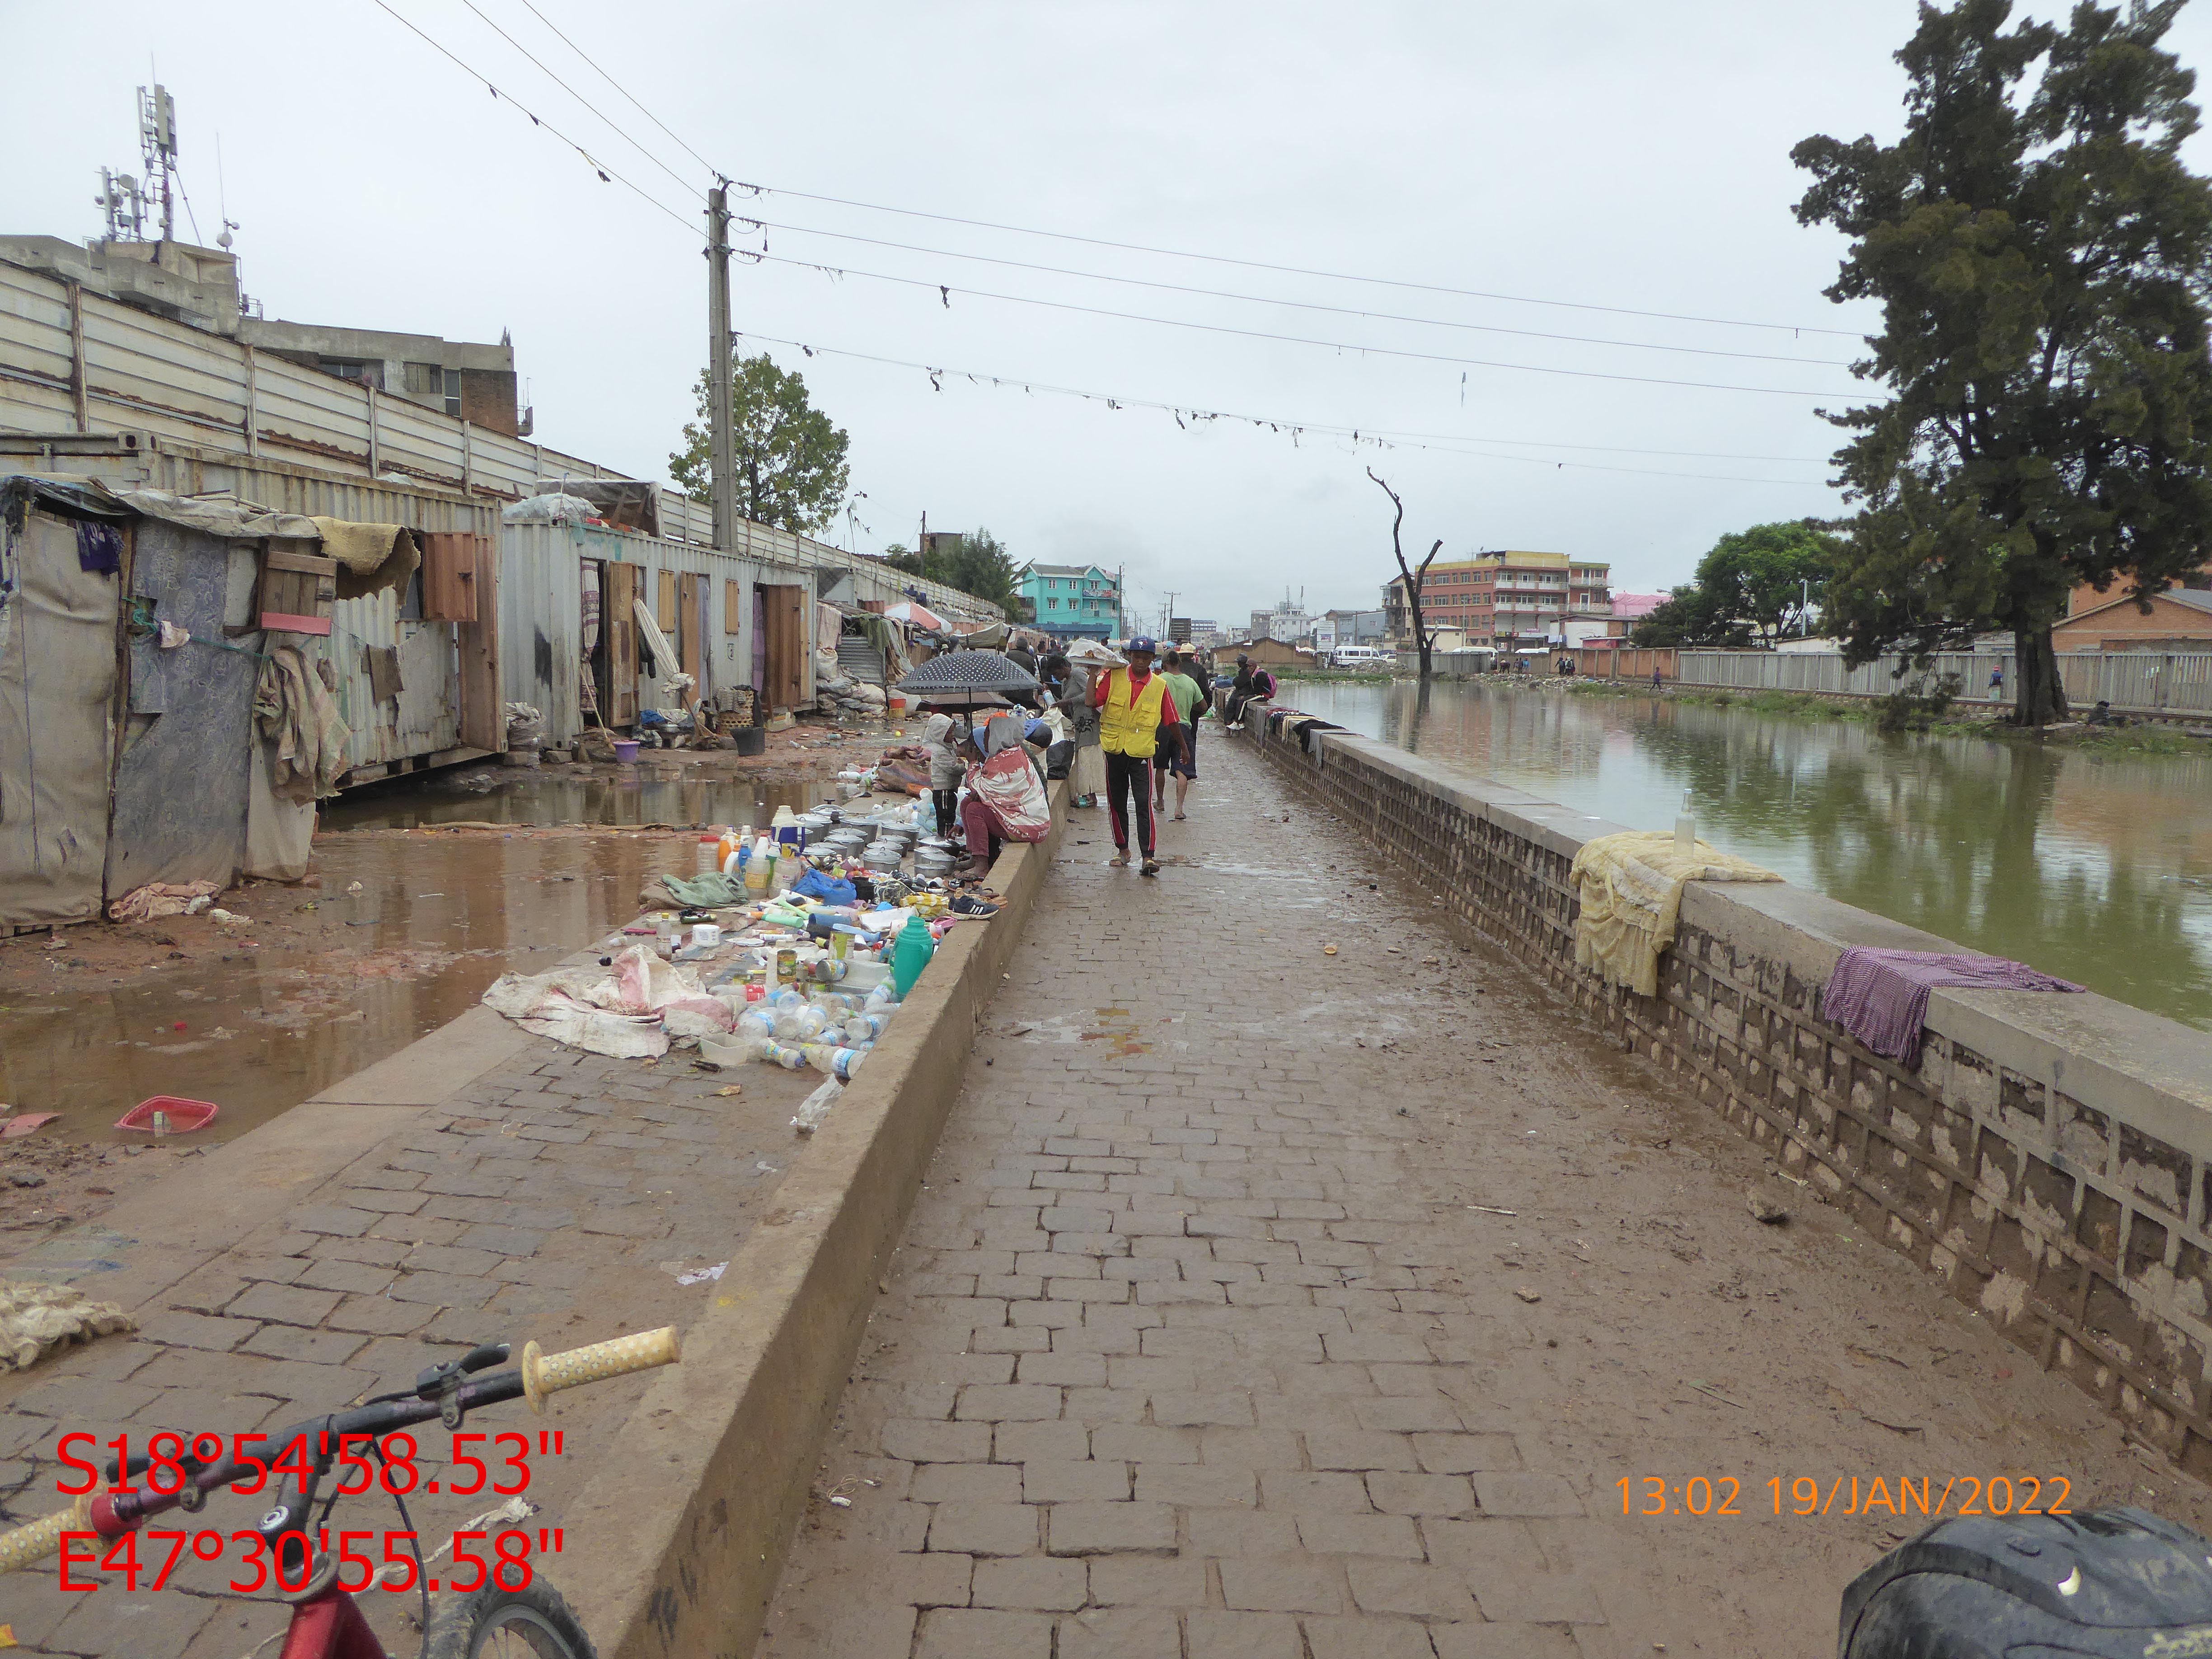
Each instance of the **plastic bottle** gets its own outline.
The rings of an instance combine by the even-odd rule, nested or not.
[[[695,874],[702,876],[718,872],[720,867],[718,838],[710,832],[699,836],[696,853]]]
[[[734,830],[730,825],[719,826],[715,852],[716,869],[727,871],[729,861],[744,844]]]
[[[927,922],[917,916],[910,917],[892,946],[892,984],[896,995],[902,1000],[933,955],[937,945]]]
[[[796,852],[802,844],[803,837],[792,809],[787,804],[777,807],[771,823],[774,838],[779,848]]]
[[[844,1040],[848,1046],[856,1047],[872,1043],[881,1036],[889,1022],[888,1016],[877,1013],[855,1013],[846,1019],[843,1025]]]
[[[757,1041],[774,1037],[774,1018],[763,1005],[751,1005],[736,1020],[736,1032],[739,1038]]]
[[[768,886],[772,860],[768,838],[763,834],[754,843],[744,867],[745,885],[750,892],[764,893]]]
[[[808,1063],[805,1050],[800,1047],[786,1044],[775,1039],[765,1039],[759,1044],[758,1057],[765,1062],[780,1066],[787,1070],[803,1070]]]
[[[1695,843],[1695,822],[1692,809],[1691,790],[1686,789],[1683,793],[1682,804],[1674,825],[1674,843],[1679,853],[1688,854],[1693,850]]]

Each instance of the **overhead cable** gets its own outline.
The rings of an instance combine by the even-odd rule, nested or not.
[[[1298,438],[1307,434],[1350,439],[1353,443],[1514,461],[1555,468],[1571,467],[1647,476],[1806,487],[1811,480],[1768,478],[1607,465],[1603,464],[1501,453],[1422,440],[1425,437],[1449,438],[1456,434],[1410,434],[1396,431],[1220,410],[1108,393],[981,371],[965,370],[775,337],[750,331],[732,331],[734,337],[797,349],[809,356],[832,356],[917,371],[930,377],[936,390],[942,392],[946,378],[960,378],[976,385],[1063,397],[1105,404],[1109,409],[1141,409],[1170,415],[1182,427],[1228,421]],[[1800,465],[1810,464],[1790,458],[1721,456],[1717,459],[1773,459]],[[1696,452],[1626,451],[1629,453],[1693,455]],[[1563,445],[1552,447],[1600,449],[1605,447]],[[1515,442],[1510,440],[1474,440],[1490,442]]]
[[[763,228],[859,243],[896,250],[1204,297],[1284,307],[1376,320],[1617,348],[1826,367],[1850,367],[1844,361],[1571,335],[1376,311],[1364,308],[1215,289],[931,247],[744,216],[739,222]]]
[[[954,287],[947,284],[741,249],[734,252],[748,260],[813,270],[835,277],[857,277],[934,291],[949,309],[951,294],[1164,326],[1279,343],[1302,344],[1350,353],[1449,364],[1619,382],[1796,397],[1850,398],[1861,393],[1705,382],[1460,357],[1445,354],[1297,336],[1231,325],[1133,313],[1066,301]]]

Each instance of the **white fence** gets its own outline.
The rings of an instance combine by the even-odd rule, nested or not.
[[[135,431],[212,451],[243,454],[396,482],[411,481],[500,503],[518,499],[542,478],[629,477],[526,439],[513,438],[385,392],[274,356],[234,340],[121,305],[46,275],[0,260],[0,430],[42,434]],[[970,619],[998,619],[1000,606],[793,533],[740,520],[730,554],[788,568],[849,571],[878,599],[916,588],[932,608]],[[712,545],[712,505],[665,488],[659,493],[663,538]]]
[[[2212,653],[2060,653],[2060,676],[2069,702],[2080,713],[2103,700],[2116,711],[2162,716],[2212,715]],[[1904,658],[1888,658],[1848,671],[1840,654],[1685,650],[1679,653],[1678,680],[1684,684],[1747,690],[1774,690],[1872,697],[1886,696],[1912,681],[1916,672]],[[2011,652],[1975,651],[1936,653],[1927,671],[1930,676],[1956,675],[1960,702],[2010,705],[2018,659]],[[2001,666],[2006,677],[2002,690],[1992,694],[1990,675]]]

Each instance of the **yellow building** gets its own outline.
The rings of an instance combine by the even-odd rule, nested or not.
[[[1562,637],[1569,617],[1603,617],[1610,615],[1609,563],[1577,560],[1561,553],[1506,550],[1455,560],[1439,560],[1430,567],[1422,586],[1424,621],[1431,630],[1447,627],[1463,630],[1470,645],[1504,650],[1540,647]],[[1413,629],[1401,577],[1387,585],[1382,598],[1391,637],[1409,640]]]

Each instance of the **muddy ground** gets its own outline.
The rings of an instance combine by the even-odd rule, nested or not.
[[[661,870],[692,871],[700,823],[767,822],[778,805],[811,805],[840,770],[866,766],[899,738],[890,726],[860,732],[809,722],[769,736],[767,752],[645,750],[635,765],[476,766],[363,787],[325,805],[308,878],[298,884],[246,881],[216,897],[230,922],[205,913],[132,924],[95,923],[0,939],[0,1115],[58,1111],[61,1121],[0,1147],[0,1262],[62,1226],[98,1217],[156,1170],[193,1152],[183,1141],[156,1150],[112,1125],[130,1107],[158,1092],[216,1103],[221,1115],[194,1143],[227,1140],[425,1035],[467,1009],[501,971],[538,971],[635,915],[641,886]]]

